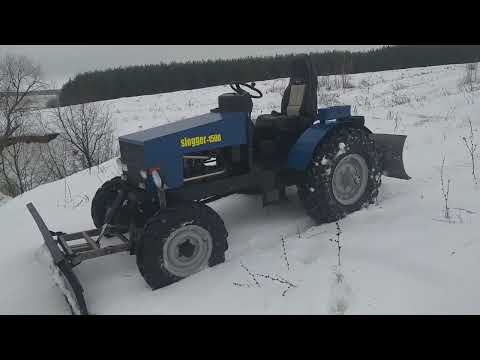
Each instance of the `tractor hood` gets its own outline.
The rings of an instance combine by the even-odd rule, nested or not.
[[[175,188],[183,185],[183,155],[224,147],[247,144],[247,124],[249,120],[246,113],[238,113],[211,113],[193,117],[119,137],[120,150],[122,162],[128,166],[128,178],[131,183],[136,185],[141,181],[140,170],[158,169],[164,183],[170,188]],[[152,181],[150,177],[147,182],[147,189],[154,190]]]

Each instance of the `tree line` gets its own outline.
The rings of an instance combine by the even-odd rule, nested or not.
[[[79,74],[64,84],[59,95],[59,102],[61,106],[126,97],[138,96],[223,85],[236,81],[241,82],[260,81],[288,77],[292,58],[295,54],[264,57],[247,57],[238,59],[222,60],[193,61],[180,63],[176,62],[114,68],[100,71],[92,71]],[[400,45],[398,46],[388,46],[364,52],[332,51],[310,54],[319,76],[360,73],[450,64],[476,62],[480,61],[480,45]]]

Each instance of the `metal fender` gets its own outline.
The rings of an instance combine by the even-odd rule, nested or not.
[[[309,128],[302,134],[294,145],[289,151],[287,167],[292,170],[301,171],[306,170],[312,158],[314,152],[316,148],[326,136],[339,126],[348,126],[365,128],[367,131],[371,132],[363,126],[364,122],[363,117],[350,117],[345,119],[334,121],[328,121],[316,124]]]

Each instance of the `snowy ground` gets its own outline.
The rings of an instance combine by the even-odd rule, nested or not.
[[[2,193],[0,193],[0,206],[10,200],[10,197]]]
[[[480,313],[480,243],[479,233],[480,187],[472,179],[470,159],[462,138],[467,135],[468,118],[472,121],[476,141],[480,143],[480,92],[465,92],[457,86],[464,73],[463,64],[356,75],[352,77],[353,89],[319,92],[323,105],[351,104],[356,113],[365,115],[367,125],[373,132],[408,134],[404,158],[407,171],[413,178],[409,181],[384,178],[377,204],[349,216],[341,221],[341,284],[336,281],[337,252],[335,244],[336,225],[330,224],[315,227],[304,213],[292,187],[287,203],[263,208],[258,196],[236,195],[216,202],[211,205],[223,218],[229,232],[229,249],[226,263],[206,270],[171,286],[152,292],[137,271],[134,257],[123,253],[82,263],[76,271],[86,291],[86,299],[91,312],[97,314],[463,314]],[[97,188],[117,172],[111,161],[97,168],[75,174],[67,179],[41,186],[0,206],[0,314],[69,314],[69,309],[51,280],[40,235],[25,206],[29,202],[33,202],[50,228],[57,231],[73,232],[93,227],[90,217],[90,202]],[[113,112],[119,135],[206,112],[216,106],[217,96],[228,90],[226,86],[107,101]],[[281,95],[287,80],[275,80],[256,84],[266,95],[255,103],[254,115],[279,110]],[[451,220],[444,219],[439,170],[445,155],[444,183],[450,180],[449,201]],[[286,286],[259,276],[257,284],[244,268],[256,273],[284,278],[296,286],[284,293]]]

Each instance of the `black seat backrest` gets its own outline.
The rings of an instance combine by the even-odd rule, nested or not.
[[[293,60],[292,64],[290,81],[283,95],[281,107],[282,114],[287,115],[297,115],[313,119],[316,118],[318,109],[317,106],[317,96],[318,80],[316,71],[309,55],[300,55]]]

